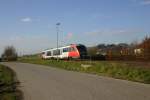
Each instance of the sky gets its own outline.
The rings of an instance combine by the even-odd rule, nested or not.
[[[0,55],[6,46],[13,45],[17,50],[19,54],[29,54],[36,53],[48,48],[52,48],[56,47],[57,42],[56,41],[57,33],[56,29],[56,25],[58,22],[62,24],[59,25],[59,45],[62,46],[69,44],[75,43],[79,43],[83,44],[87,46],[91,46],[96,45],[102,43],[130,43],[134,41],[138,41],[142,40],[146,36],[150,36],[150,0],[0,0]]]

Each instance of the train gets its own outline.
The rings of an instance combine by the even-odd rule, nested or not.
[[[87,56],[87,49],[85,45],[81,44],[71,44],[69,45],[56,48],[49,49],[42,51],[42,56],[41,54],[42,59],[82,59]]]

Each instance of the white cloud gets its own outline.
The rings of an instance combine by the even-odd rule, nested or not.
[[[105,14],[98,13],[94,13],[90,16],[94,19],[109,19],[113,17]]]
[[[24,17],[26,18],[22,18],[21,21],[24,22],[31,22],[33,20],[29,17]]]
[[[132,0],[132,1],[141,5],[150,5],[150,0]]]
[[[30,54],[35,53],[39,52],[38,53],[47,48],[55,47],[55,43],[54,45],[55,40],[53,39],[49,39],[49,37],[47,36],[40,36],[42,35],[36,36],[23,36],[17,35],[19,36],[13,35],[9,36],[8,35],[5,39],[0,37],[0,38],[2,42],[3,40],[3,44],[1,41],[0,45],[0,55],[1,55],[3,51],[6,46],[12,45],[16,48],[18,53],[21,54],[19,53],[24,54]]]
[[[150,5],[150,0],[143,0],[141,3],[141,4],[146,5]]]
[[[86,32],[85,34],[94,36],[97,35],[104,33],[100,31],[93,31],[91,32]]]
[[[133,34],[138,33],[144,31],[141,29],[108,29],[104,30],[99,31],[101,30],[98,31],[97,29],[97,31],[87,32],[85,34],[93,36],[104,35],[112,36],[113,35],[122,35]]]

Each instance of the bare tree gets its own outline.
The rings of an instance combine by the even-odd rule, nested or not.
[[[141,45],[143,47],[144,51],[144,56],[148,59],[150,59],[150,37],[146,36]]]
[[[7,46],[5,49],[3,54],[2,55],[2,59],[6,61],[13,61],[17,60],[17,54],[16,49],[12,46]]]

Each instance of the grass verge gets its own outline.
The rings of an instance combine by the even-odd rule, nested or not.
[[[0,100],[20,100],[21,96],[21,91],[20,93],[17,89],[17,85],[19,84],[16,79],[15,74],[12,70],[5,66],[1,65],[0,66]]]
[[[107,76],[115,78],[127,80],[139,82],[144,83],[150,84],[150,69],[148,68],[143,68],[140,64],[140,66],[135,65],[135,67],[133,64],[129,64],[124,62],[120,62],[104,61],[95,61],[91,62],[87,61],[65,61],[47,60],[43,60],[39,58],[35,57],[24,57],[19,59],[20,62],[28,63],[37,64],[45,65],[59,68],[72,71],[75,71],[88,73],[100,75]],[[82,67],[84,66],[88,66],[88,67]],[[89,66],[87,65],[91,65]]]

